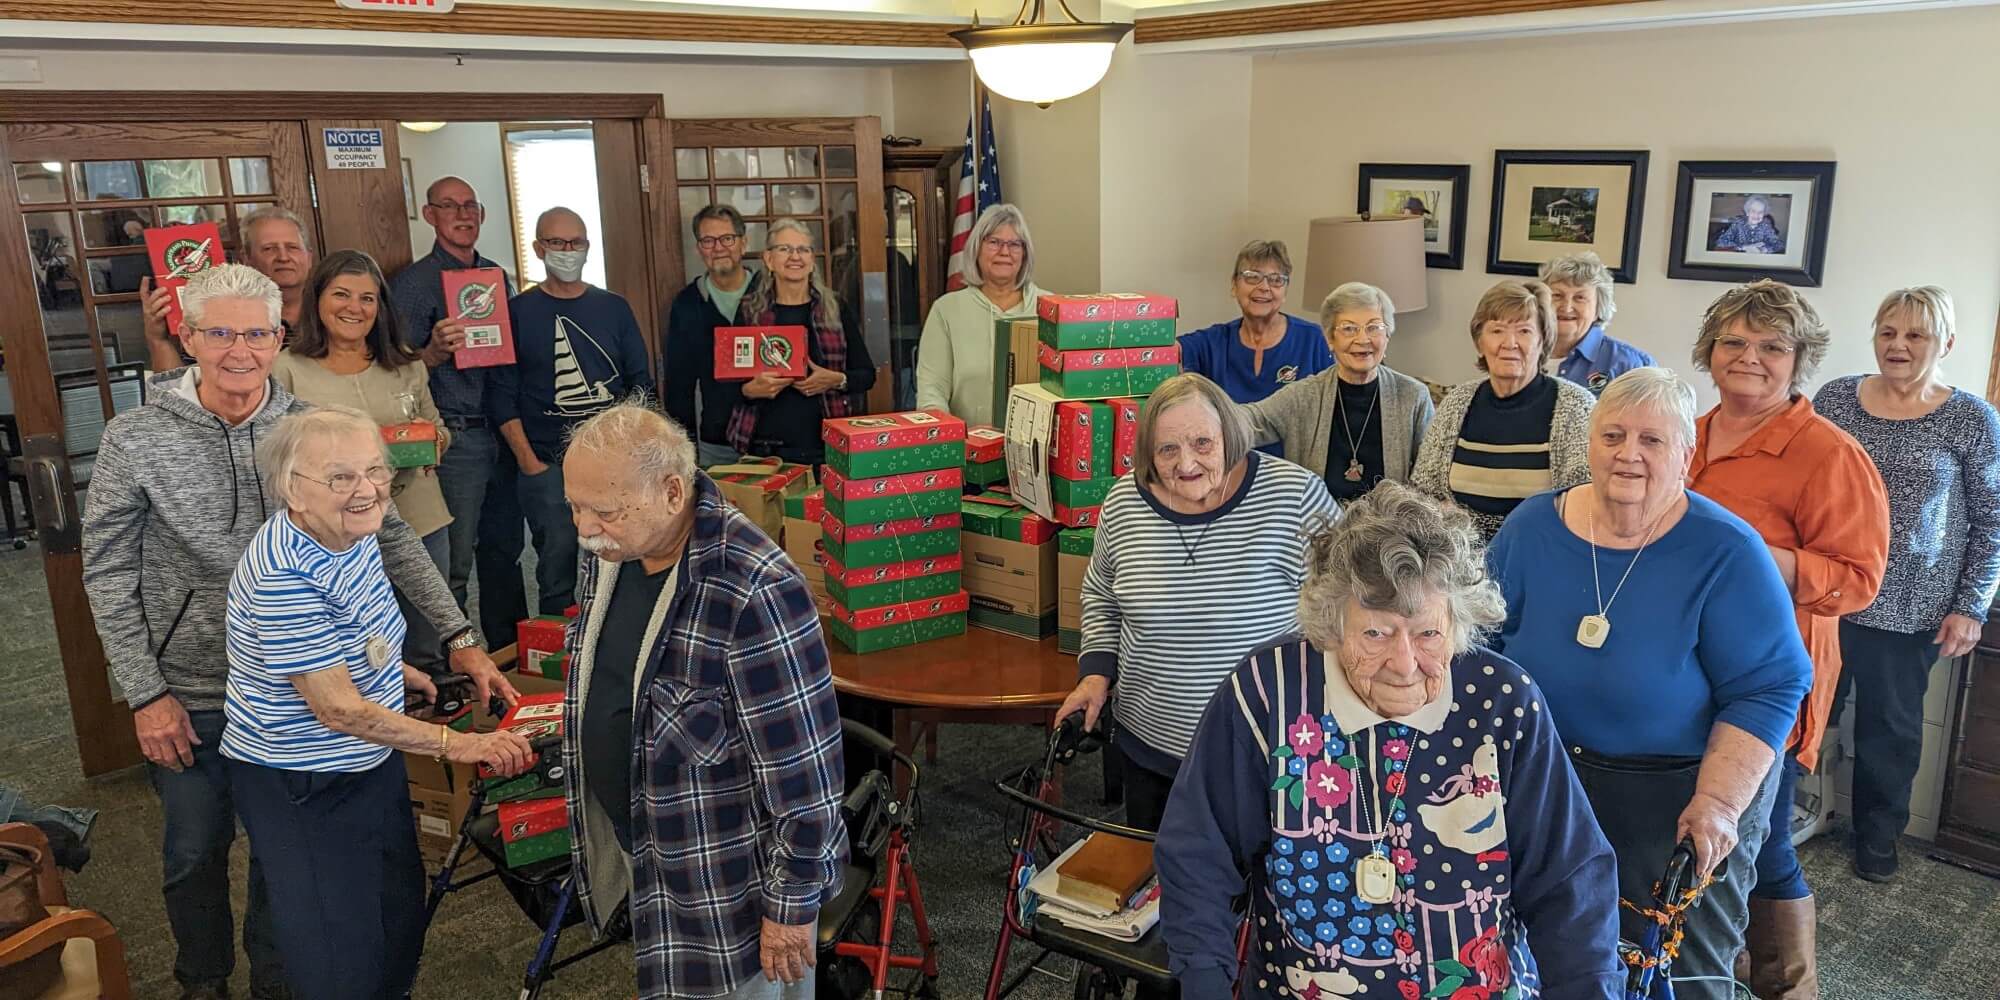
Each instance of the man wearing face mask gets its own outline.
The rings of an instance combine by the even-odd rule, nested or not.
[[[534,250],[548,274],[542,283],[509,299],[509,310],[516,340],[516,365],[491,368],[486,399],[488,414],[519,466],[518,491],[537,555],[538,608],[541,614],[561,614],[572,602],[577,560],[577,539],[563,487],[562,460],[569,429],[637,391],[650,391],[654,386],[650,359],[632,309],[623,297],[582,280],[590,245],[584,220],[571,209],[555,206],[538,217]]]

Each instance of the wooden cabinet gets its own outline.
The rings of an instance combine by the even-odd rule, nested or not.
[[[1936,857],[2000,877],[2000,609],[1995,609],[1971,658],[1960,687],[1935,850]]]

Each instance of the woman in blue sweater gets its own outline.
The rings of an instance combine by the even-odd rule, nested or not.
[[[1628,900],[1646,900],[1676,844],[1691,838],[1701,874],[1727,859],[1729,871],[1688,914],[1687,935],[1674,971],[1680,1000],[1727,1000],[1732,962],[1742,947],[1756,854],[1765,837],[1778,772],[1773,770],[1813,673],[1793,618],[1792,601],[1759,534],[1735,514],[1684,487],[1695,440],[1693,388],[1668,370],[1642,366],[1612,380],[1591,415],[1588,449],[1591,481],[1582,487],[1531,497],[1516,508],[1494,540],[1488,559],[1506,600],[1506,620],[1496,646],[1533,673],[1603,832],[1618,857],[1618,891]]]
[[[1560,748],[1540,690],[1517,665],[1475,645],[1504,615],[1497,587],[1486,577],[1472,518],[1399,483],[1385,482],[1312,537],[1298,610],[1303,634],[1281,637],[1253,651],[1212,697],[1172,794],[1154,853],[1161,883],[1162,933],[1186,1000],[1226,999],[1236,972],[1234,898],[1249,890],[1256,937],[1241,997],[1416,999],[1420,997],[1599,1000],[1621,997],[1624,973],[1617,957],[1613,855]]]
[[[1231,292],[1241,311],[1239,317],[1179,336],[1182,371],[1201,374],[1220,385],[1235,403],[1246,404],[1262,400],[1280,389],[1302,381],[1334,365],[1329,345],[1318,323],[1282,312],[1293,266],[1284,242],[1257,240],[1241,248],[1231,271]],[[1273,443],[1259,450],[1282,457],[1282,444]]]

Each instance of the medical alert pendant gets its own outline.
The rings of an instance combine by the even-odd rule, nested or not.
[[[1608,637],[1611,625],[1607,617],[1597,614],[1584,616],[1580,621],[1575,638],[1580,645],[1593,649],[1601,648]]]
[[[365,643],[365,653],[368,664],[373,668],[379,669],[388,663],[390,656],[389,645],[382,636],[370,636]]]
[[[1351,461],[1344,474],[1347,481],[1354,482],[1361,482],[1364,473],[1362,464],[1356,459]]]
[[[1355,872],[1355,884],[1358,897],[1372,904],[1388,904],[1394,899],[1397,870],[1390,859],[1379,853],[1369,853],[1357,862]]]

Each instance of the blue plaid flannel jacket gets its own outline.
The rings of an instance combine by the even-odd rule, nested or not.
[[[802,576],[779,546],[725,501],[706,473],[695,474],[695,523],[658,641],[646,659],[634,707],[632,890],[629,896],[639,997],[721,997],[760,974],[761,920],[793,925],[816,922],[821,903],[834,895],[849,850],[840,811],[843,777],[840,725],[827,653],[813,600]],[[602,926],[616,900],[593,901],[583,830],[586,794],[573,767],[565,783],[579,900],[594,926]],[[616,567],[586,556],[575,588],[583,609],[567,634],[573,657],[598,600],[598,575]],[[571,676],[565,710],[570,759],[580,759],[574,739],[582,726],[577,674]]]

